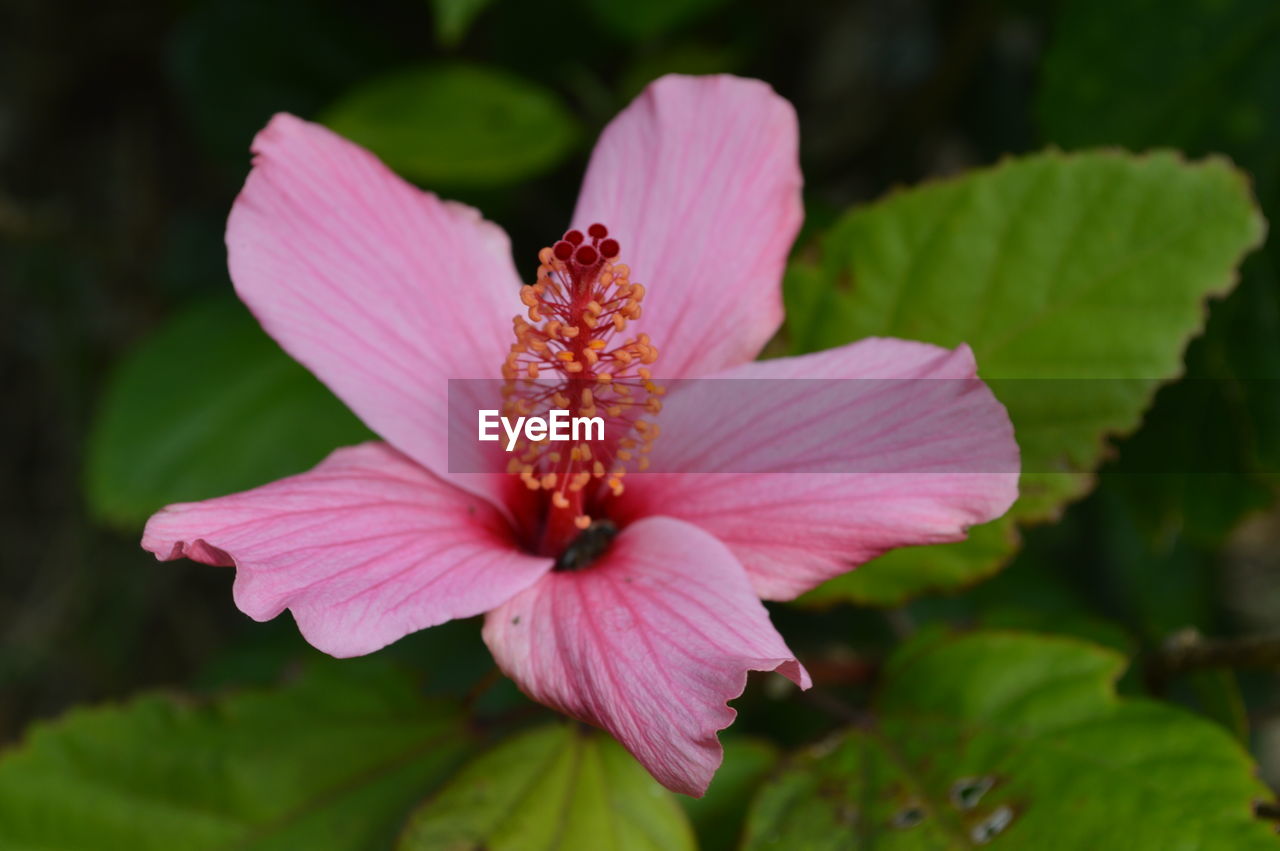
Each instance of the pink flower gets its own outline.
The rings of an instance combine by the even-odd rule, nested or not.
[[[316,125],[281,114],[254,140],[255,164],[228,222],[229,266],[236,290],[268,332],[386,440],[338,450],[313,470],[231,497],[166,507],[148,522],[142,546],[165,561],[182,557],[237,568],[233,595],[240,610],[261,621],[290,609],[307,641],[338,658],[370,653],[416,630],[485,612],[484,638],[501,668],[533,699],[611,732],[669,789],[702,795],[723,756],[716,736],[736,715],[726,702],[743,692],[748,671],[777,671],[805,689],[811,680],[772,625],[761,600],[787,600],[894,547],[961,540],[968,526],[1002,515],[1016,497],[1017,449],[1005,410],[978,379],[970,350],[875,338],[804,357],[751,362],[782,322],[779,281],[802,217],[795,114],[766,84],[734,77],[671,77],[657,81],[606,128],[592,156],[570,234],[541,253],[540,284],[522,290],[504,233],[470,208],[422,192],[397,178],[370,153]],[[697,394],[672,394],[651,457],[703,452],[700,469],[729,472],[617,476],[586,457],[554,460],[533,451],[510,472],[450,473],[447,456],[448,378],[553,377],[575,396],[583,385],[609,392],[601,373],[643,384],[654,359],[663,377],[949,378],[964,386],[920,414],[868,400],[861,416],[838,411],[874,471],[839,475],[731,472],[742,459],[794,438],[764,415],[778,400],[761,399],[729,418],[699,416]],[[932,472],[936,460],[956,457],[988,472]],[[737,423],[760,422],[748,440]]]

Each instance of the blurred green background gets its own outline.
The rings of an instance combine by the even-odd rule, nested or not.
[[[266,341],[231,299],[221,232],[247,168],[249,140],[276,110],[324,121],[375,150],[408,179],[479,207],[511,233],[518,265],[531,274],[537,250],[565,227],[595,134],[648,81],[666,72],[728,72],[766,79],[799,110],[809,234],[830,226],[845,209],[900,187],[1052,146],[1224,152],[1251,175],[1264,212],[1280,212],[1280,6],[1270,0],[1088,0],[1059,3],[893,0],[789,3],[715,0],[515,2],[511,0],[322,0],[74,3],[3,0],[0,16],[0,367],[5,394],[0,471],[0,742],[75,703],[116,699],[153,685],[203,689],[271,680],[296,661],[314,658],[287,618],[256,625],[230,603],[230,572],[182,562],[160,565],[138,548],[141,523],[161,492],[201,498],[305,468],[332,446],[360,439],[361,426]],[[1139,658],[1123,689],[1171,698],[1224,725],[1251,747],[1273,787],[1280,783],[1280,700],[1271,660],[1170,681],[1142,663],[1187,629],[1222,638],[1280,632],[1280,515],[1275,511],[1280,365],[1280,281],[1273,247],[1247,260],[1236,292],[1212,305],[1206,333],[1186,353],[1186,380],[1160,390],[1141,430],[1117,444],[1092,494],[1071,506],[1060,524],[1028,529],[1024,548],[1001,574],[963,594],[935,593],[877,608],[774,609],[781,630],[816,675],[855,694],[886,646],[932,623],[1007,625],[1084,635]],[[389,653],[414,664],[430,658],[433,689],[461,695],[491,667],[473,624],[457,624],[404,640]],[[829,721],[808,705],[786,708],[756,694],[741,729],[806,743]],[[1208,456],[1214,474],[1152,476],[1132,470],[1181,469]],[[282,396],[295,417],[272,418]]]

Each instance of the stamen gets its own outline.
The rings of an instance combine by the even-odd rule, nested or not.
[[[547,492],[546,511],[540,549],[555,556],[592,524],[590,512],[624,491],[624,465],[631,462],[642,469],[649,463],[645,456],[658,432],[656,425],[642,418],[659,410],[662,391],[647,368],[659,355],[646,333],[623,338],[629,322],[639,317],[646,288],[630,281],[630,267],[617,261],[622,247],[602,223],[593,223],[583,231],[571,230],[540,252],[536,281],[519,294],[527,313],[512,320],[515,340],[503,366],[504,415],[543,415],[552,407],[569,410],[571,417],[607,414],[608,441],[591,446],[581,442],[567,451],[554,451],[551,441],[519,442],[520,459],[508,468],[532,491]]]

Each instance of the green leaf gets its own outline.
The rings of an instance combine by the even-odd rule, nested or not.
[[[1180,373],[1183,348],[1204,322],[1205,298],[1231,289],[1239,260],[1260,241],[1265,227],[1244,177],[1221,159],[1189,164],[1170,152],[1137,157],[1110,152],[1043,154],[901,193],[845,215],[821,240],[814,260],[800,260],[788,274],[788,333],[798,351],[813,351],[876,335],[922,340],[950,347],[966,342],[974,349],[980,373],[1010,410],[1023,460],[1022,497],[998,529],[949,547],[908,550],[870,564],[815,591],[812,600],[850,599],[875,604],[895,604],[925,590],[963,586],[998,569],[1017,548],[1010,523],[1054,518],[1066,502],[1086,492],[1108,449],[1108,438],[1135,430],[1158,385]]]
[[[779,760],[778,748],[767,740],[728,734],[721,738],[724,751],[724,760],[706,794],[701,798],[679,796],[678,800],[692,821],[698,840],[698,847],[704,851],[726,851],[736,848],[748,802]]]
[[[411,68],[378,77],[351,90],[326,112],[323,119],[332,129],[371,149],[398,173],[426,184],[456,186],[493,186],[531,177],[556,166],[571,150],[579,134],[577,123],[554,94],[526,80],[492,68],[459,64],[422,68]]]
[[[440,44],[447,47],[455,46],[460,43],[477,15],[490,5],[493,0],[431,0],[436,29],[437,39]]]
[[[141,697],[121,706],[74,710],[56,722],[37,724],[0,762],[0,846],[13,851],[84,848],[121,851],[225,849],[364,849],[387,846],[412,805],[456,767],[470,746],[459,713],[443,704],[423,701],[413,679],[382,665],[345,661],[316,668],[291,685],[275,691],[250,692],[200,704],[164,696]]]
[[[555,849],[559,851],[611,849],[615,851],[676,851],[695,847],[691,829],[677,802],[620,745],[602,734],[567,725],[553,725],[528,732],[506,742],[473,762],[412,816],[398,847],[403,851],[484,849],[488,851]]]
[[[1175,848],[1274,849],[1278,842],[1270,827],[1253,818],[1252,802],[1272,796],[1256,778],[1249,755],[1224,730],[1185,711],[1153,701],[1117,698],[1113,686],[1125,663],[1118,653],[1075,640],[1015,633],[989,632],[909,644],[892,657],[873,720],[809,751],[760,792],[749,818],[745,848],[856,849],[860,848],[965,849],[989,843],[994,848],[1032,848],[1043,851],[1122,847],[1139,851]]]
[[[1045,61],[1037,108],[1046,137],[1063,146],[1122,144],[1134,147],[1174,145],[1198,152],[1227,152],[1254,175],[1265,210],[1271,211],[1280,199],[1280,112],[1273,107],[1280,82],[1280,53],[1273,48],[1280,31],[1280,6],[1269,0],[1143,0],[1118,6],[1101,0],[1062,4]],[[1142,432],[1122,446],[1120,461],[1104,487],[1123,491],[1154,539],[1178,532],[1213,550],[1245,515],[1274,501],[1280,464],[1280,397],[1273,384],[1280,376],[1280,278],[1274,248],[1247,263],[1242,284],[1226,301],[1214,306],[1205,335],[1187,352],[1187,380],[1161,391]],[[1192,462],[1205,472],[1128,475],[1134,468],[1154,470],[1152,459],[1162,459],[1171,471]]]
[[[125,527],[134,526],[168,503],[208,498],[249,488],[311,467],[335,448],[368,439],[372,436],[330,392],[270,340],[244,308],[232,302],[214,301],[200,304],[177,316],[128,356],[115,368],[89,435],[86,483],[90,506],[101,519]]]

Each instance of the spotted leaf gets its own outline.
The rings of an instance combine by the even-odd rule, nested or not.
[[[1270,827],[1254,818],[1252,804],[1271,795],[1254,776],[1250,758],[1226,730],[1176,708],[1152,701],[1118,698],[1113,686],[1125,659],[1113,651],[1070,639],[992,630],[941,642],[936,638],[906,645],[891,661],[870,721],[810,750],[761,790],[749,818],[745,848],[865,849],[962,849],[984,847],[1049,851],[1090,848],[1274,849],[1278,842]]]

